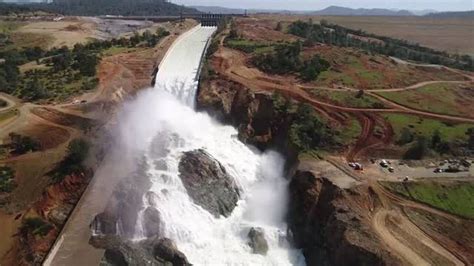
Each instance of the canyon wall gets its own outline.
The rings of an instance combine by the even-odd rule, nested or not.
[[[279,151],[286,156],[288,163],[288,174],[291,178],[290,185],[290,203],[288,217],[289,229],[293,236],[294,244],[303,250],[308,265],[396,265],[401,263],[399,259],[388,251],[371,226],[371,213],[379,202],[376,196],[367,185],[360,185],[347,189],[341,188],[331,182],[330,177],[317,176],[311,171],[300,169],[298,159],[298,153],[291,145],[288,140],[289,118],[280,116],[276,109],[275,97],[265,92],[255,92],[224,78],[214,76],[201,82],[198,93],[197,102],[198,109],[209,113],[224,123],[230,124],[239,129],[239,139],[262,150],[271,148]]]

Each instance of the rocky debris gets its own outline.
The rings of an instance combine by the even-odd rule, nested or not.
[[[153,207],[150,207],[146,208],[143,214],[143,226],[145,238],[146,237],[158,236],[160,234],[161,220],[161,215],[159,211],[155,208]]]
[[[233,179],[219,162],[203,150],[194,150],[196,151],[185,152],[180,160],[179,167],[180,177],[189,195],[194,202],[211,213],[217,218],[221,215],[228,217],[235,207],[239,197],[239,193]]]
[[[113,235],[117,234],[117,224],[118,218],[116,214],[107,211],[99,214],[95,217],[91,225],[92,230],[97,234],[109,235]]]
[[[257,254],[266,255],[268,251],[268,244],[264,234],[263,230],[264,229],[252,227],[254,228],[251,228],[248,234],[249,241],[249,245],[252,249],[253,253]]]
[[[90,244],[97,248],[105,249],[104,257],[102,263],[106,265],[143,265],[166,266],[172,265],[175,266],[180,266],[191,265],[186,258],[184,254],[177,249],[176,246],[172,240],[164,238],[157,238],[149,239],[138,242],[134,242],[120,238],[119,236],[95,236],[90,239]]]
[[[371,204],[375,204],[379,201],[366,185],[343,190],[324,177],[315,176],[311,171],[297,171],[290,182],[290,196],[289,225],[294,237],[295,244],[302,249],[308,265],[396,265],[402,263],[384,247],[376,232],[370,226],[370,214]]]
[[[64,224],[69,214],[72,210],[73,209],[73,205],[71,204],[67,204],[66,202],[66,204],[58,206],[58,207],[52,209],[48,214],[48,219],[57,226],[60,227]]]

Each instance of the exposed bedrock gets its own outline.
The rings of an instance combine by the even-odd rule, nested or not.
[[[255,92],[246,88],[241,85],[225,79],[214,79],[205,81],[201,84],[198,92],[197,103],[198,109],[206,111],[224,123],[231,124],[237,128],[239,132],[239,138],[243,141],[257,147],[262,150],[269,148],[276,148],[288,157],[294,157],[294,152],[288,144],[288,117],[283,117],[276,112],[272,95],[266,92]]]
[[[90,239],[90,244],[97,248],[105,249],[105,253],[101,265],[135,265],[178,266],[191,265],[183,253],[179,251],[172,240],[165,238],[152,238],[138,242],[129,241],[117,236],[95,236]]]
[[[226,217],[230,215],[237,203],[239,196],[239,192],[232,177],[227,172],[225,168],[214,158],[203,150],[199,149],[193,151],[185,152],[182,157],[179,164],[179,171],[182,182],[192,200],[198,205],[209,212],[217,218],[221,215]]]
[[[126,237],[133,238],[136,230],[136,225],[139,213],[143,206],[143,197],[151,186],[147,172],[149,168],[144,159],[143,159],[138,162],[137,170],[129,177],[124,179],[120,182],[109,200],[105,210],[96,216],[91,226],[98,234],[110,235],[121,234]],[[154,219],[149,219],[150,221]]]
[[[316,176],[312,172],[302,171],[297,171],[293,177],[290,186],[289,227],[293,234],[296,245],[302,248],[308,265],[395,265],[400,264],[399,260],[386,250],[384,246],[371,226],[370,211],[378,203],[378,199],[367,186],[363,185],[347,189],[342,189],[334,184],[327,178]]]
[[[256,92],[246,88],[241,85],[218,76],[200,83],[197,103],[199,109],[205,110],[225,123],[231,124],[238,128],[240,139],[261,149],[275,148],[286,156],[291,179],[289,212],[287,216],[289,226],[294,238],[294,244],[302,249],[308,265],[388,265],[401,264],[398,258],[391,254],[387,249],[371,226],[370,209],[374,208],[378,199],[365,184],[348,189],[343,189],[335,185],[327,178],[315,175],[311,172],[298,170],[297,154],[288,142],[288,117],[280,117],[275,109],[274,97],[268,93]]]
[[[249,245],[252,249],[253,253],[257,254],[266,255],[269,249],[268,245],[264,232],[262,228],[258,228],[252,227],[254,228],[251,228],[248,234],[249,241]]]

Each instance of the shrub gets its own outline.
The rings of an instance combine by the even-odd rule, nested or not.
[[[0,192],[4,192],[8,193],[12,191],[16,186],[15,180],[14,179],[15,175],[13,169],[7,166],[4,166],[0,167]]]
[[[38,235],[43,237],[47,235],[53,228],[53,226],[47,222],[40,218],[28,218],[23,221],[22,229],[32,233],[34,235]]]

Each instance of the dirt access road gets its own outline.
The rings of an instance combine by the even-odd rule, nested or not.
[[[305,90],[308,88],[298,85],[296,78],[283,76],[268,75],[255,68],[249,67],[247,62],[250,58],[247,54],[225,47],[221,45],[218,50],[214,55],[211,62],[215,71],[231,80],[255,91],[277,91],[290,98],[310,104],[316,110],[335,124],[341,123],[341,113],[346,113],[356,118],[361,125],[362,131],[358,141],[349,151],[347,156],[348,160],[352,160],[371,148],[388,144],[393,136],[393,130],[390,124],[380,117],[379,114],[390,113],[410,114],[445,121],[468,123],[474,123],[474,118],[441,114],[418,110],[401,105],[384,98],[368,90],[368,94],[372,95],[377,98],[389,107],[384,109],[360,108],[356,108],[336,105],[316,99]],[[442,67],[448,70],[461,74],[469,80],[451,81],[435,81],[423,82],[405,87],[395,89],[395,91],[408,90],[415,89],[426,85],[442,83],[471,84],[474,77],[469,73],[459,73],[458,70]],[[382,138],[376,138],[373,136],[376,128],[383,128]],[[351,91],[358,91],[358,88],[342,88]],[[323,87],[326,90],[339,90],[333,88]],[[224,36],[223,36],[220,43],[223,43]],[[441,66],[430,66],[438,68]]]
[[[371,182],[371,186],[381,201],[381,207],[378,208],[373,215],[372,222],[373,227],[385,244],[404,260],[411,265],[431,265],[435,264],[450,265],[466,265],[465,260],[454,254],[423,231],[406,216],[401,210],[403,207],[418,208],[423,210],[456,221],[460,219],[456,216],[448,214],[425,205],[410,201],[396,195],[388,191],[376,182]]]

